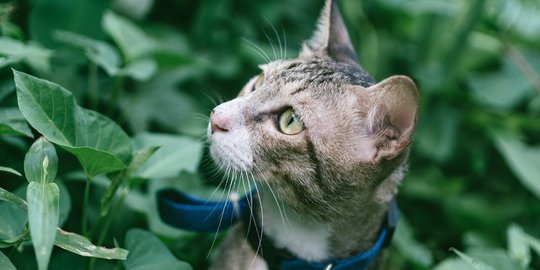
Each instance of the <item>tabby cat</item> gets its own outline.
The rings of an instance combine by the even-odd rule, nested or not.
[[[408,150],[417,119],[418,91],[412,80],[404,76],[393,76],[377,83],[358,64],[355,52],[337,6],[332,0],[326,0],[313,37],[304,43],[298,58],[274,61],[260,66],[262,72],[247,83],[236,98],[215,107],[211,113],[208,134],[211,156],[222,169],[244,180],[251,179],[257,188],[257,197],[252,206],[255,223],[237,223],[228,234],[211,269],[280,269],[278,259],[263,254],[269,247],[301,261],[316,262],[346,259],[373,246],[378,236],[390,203],[397,192],[397,188],[405,173]],[[379,252],[367,269],[381,269],[384,252]],[[256,231],[260,241],[248,241],[249,230]],[[320,269],[331,269],[331,264]]]

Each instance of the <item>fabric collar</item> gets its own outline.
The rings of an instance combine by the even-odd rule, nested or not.
[[[399,218],[399,211],[394,198],[391,202],[384,222],[374,243],[367,251],[361,252],[345,259],[331,259],[320,262],[311,262],[299,259],[292,255],[287,249],[277,249],[265,235],[259,236],[260,227],[251,215],[250,205],[253,205],[255,194],[250,193],[241,198],[227,201],[210,201],[197,198],[175,189],[165,189],[158,192],[157,196],[159,213],[163,221],[168,224],[181,229],[199,232],[214,233],[225,230],[238,221],[243,221],[246,232],[246,236],[254,249],[261,245],[260,254],[267,263],[270,269],[289,270],[295,269],[310,270],[352,270],[364,269],[373,261],[383,248],[387,247],[390,243]]]

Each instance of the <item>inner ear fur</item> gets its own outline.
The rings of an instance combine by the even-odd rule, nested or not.
[[[372,161],[377,162],[383,159],[393,159],[403,152],[411,142],[413,133],[416,125],[418,102],[419,97],[417,87],[411,79],[405,76],[392,76],[377,84],[367,88],[363,88],[363,93],[358,93],[367,97],[368,106],[368,110],[366,118],[366,133],[372,140],[374,149],[373,154]]]

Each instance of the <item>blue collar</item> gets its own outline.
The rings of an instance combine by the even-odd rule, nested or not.
[[[175,189],[165,189],[158,192],[157,196],[159,213],[163,221],[170,225],[181,229],[199,232],[214,233],[225,230],[238,221],[243,221],[246,226],[258,226],[250,216],[251,212],[249,206],[253,204],[254,194],[250,193],[236,201],[209,201],[196,198]],[[271,241],[263,235],[261,254],[271,269],[290,270],[294,269],[311,270],[353,270],[364,269],[372,262],[382,249],[389,245],[399,218],[399,212],[396,202],[392,199],[385,220],[373,245],[366,251],[354,255],[345,259],[331,259],[320,262],[310,262],[296,258],[287,250],[275,248]],[[256,233],[248,233],[258,231],[253,229],[246,232],[246,236],[255,250],[259,242]]]

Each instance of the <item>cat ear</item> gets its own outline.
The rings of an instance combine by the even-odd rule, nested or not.
[[[325,4],[318,21],[317,28],[312,37],[303,44],[300,57],[328,56],[337,61],[354,65],[359,67],[356,54],[351,42],[345,25],[337,5],[334,0],[326,0]]]
[[[403,152],[411,142],[413,133],[416,125],[418,102],[418,91],[416,86],[412,80],[405,76],[392,76],[379,83],[368,88],[364,88],[364,93],[367,97],[368,106],[369,110],[366,117],[366,130],[368,135],[373,143],[373,148],[371,160],[376,163],[382,159],[393,159]]]

